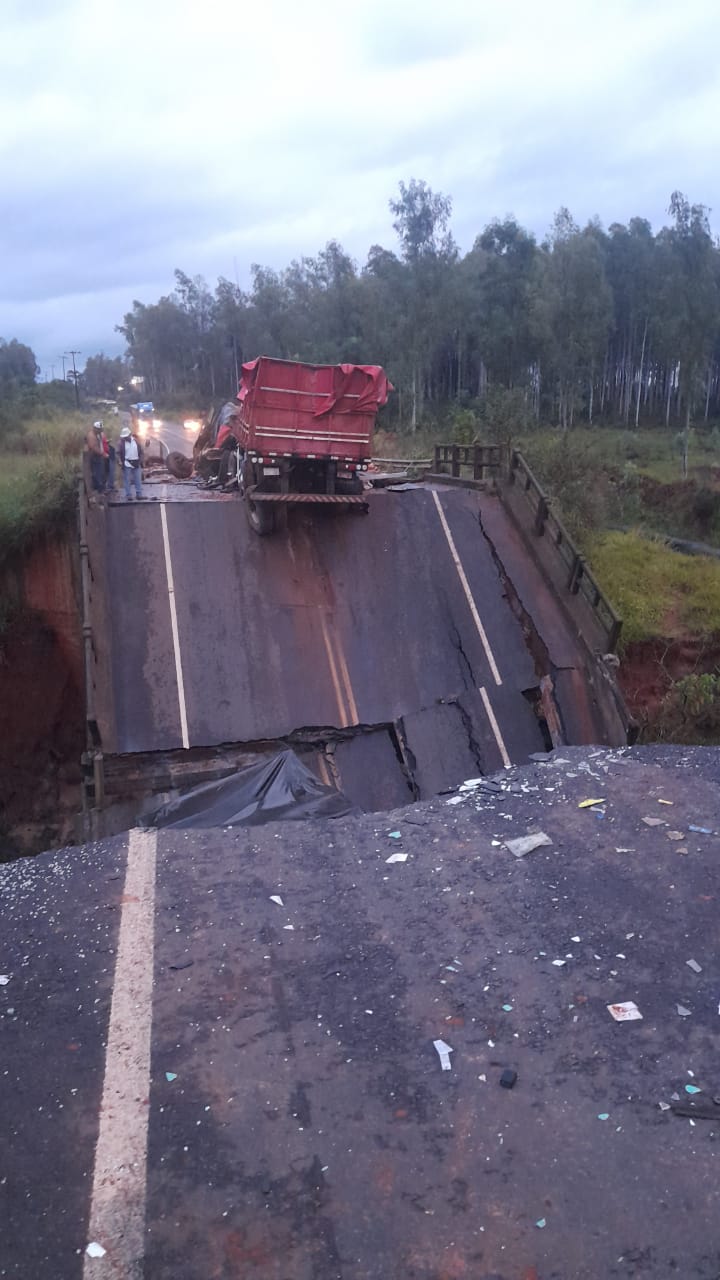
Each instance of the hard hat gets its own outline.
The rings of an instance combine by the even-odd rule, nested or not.
[[[122,438],[131,438],[131,433],[130,428],[126,426],[121,429],[120,436]]]
[[[103,428],[103,422],[100,420],[94,422],[93,426],[95,430],[102,430]]]

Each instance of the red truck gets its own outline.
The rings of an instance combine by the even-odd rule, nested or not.
[[[269,534],[280,524],[281,514],[290,505],[305,503],[356,505],[366,509],[362,478],[370,463],[373,426],[378,408],[385,404],[392,386],[380,366],[340,365],[313,365],[262,356],[243,366],[239,394],[239,441],[242,461],[242,485],[250,524],[258,534]]]

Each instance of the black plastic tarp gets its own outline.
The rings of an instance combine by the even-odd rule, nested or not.
[[[204,784],[162,806],[144,820],[147,826],[165,828],[204,828],[220,826],[259,825],[274,821],[340,817],[353,811],[354,807],[344,794],[322,783],[303,764],[293,751],[289,749],[257,764],[236,772],[224,779]]]

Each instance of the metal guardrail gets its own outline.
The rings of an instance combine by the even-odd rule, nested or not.
[[[530,506],[533,517],[533,532],[538,537],[545,537],[550,541],[565,573],[566,587],[569,593],[583,598],[595,616],[598,623],[606,635],[606,652],[613,652],[617,646],[622,628],[622,621],[600,588],[585,559],[578,550],[563,523],[552,509],[551,502],[543,490],[520,451],[512,451],[508,477],[508,483],[519,486]]]
[[[438,474],[447,473],[456,479],[468,478],[474,481],[484,481],[498,474],[501,462],[501,446],[480,444],[464,445],[452,444],[450,445],[436,445],[434,452],[434,472]]]

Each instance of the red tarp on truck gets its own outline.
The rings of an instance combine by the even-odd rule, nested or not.
[[[353,365],[316,365],[261,357],[242,366],[242,378],[238,396],[246,447],[260,451],[321,456],[338,456],[359,459],[370,458],[373,421],[378,408],[386,403],[392,385],[381,367]]]

